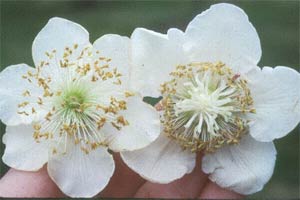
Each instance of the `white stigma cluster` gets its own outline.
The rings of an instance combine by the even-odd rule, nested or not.
[[[178,141],[184,148],[188,148],[192,151],[197,151],[204,150],[210,152],[220,147],[224,144],[231,144],[238,143],[242,135],[246,134],[248,129],[247,122],[244,116],[246,112],[255,112],[253,105],[253,101],[250,95],[250,91],[247,86],[247,81],[241,78],[238,74],[234,74],[230,68],[219,62],[215,64],[211,63],[192,63],[186,66],[178,66],[175,71],[171,73],[172,80],[161,85],[162,89],[164,113],[163,117],[164,131],[168,136]]]
[[[34,101],[25,101],[18,105],[19,109],[19,114],[28,116],[37,114],[37,111],[45,113],[40,121],[34,123],[33,127],[34,131],[33,136],[37,143],[44,139],[50,139],[54,141],[58,144],[52,149],[52,153],[57,153],[58,149],[56,147],[65,147],[58,150],[64,153],[67,151],[67,146],[72,142],[79,145],[82,150],[87,153],[101,145],[107,145],[110,139],[100,130],[106,123],[112,127],[119,130],[124,126],[130,125],[120,111],[127,109],[126,99],[134,94],[129,91],[125,91],[121,88],[122,83],[121,78],[122,74],[118,72],[117,68],[110,66],[111,59],[100,56],[100,51],[93,52],[92,47],[88,46],[80,50],[76,43],[73,47],[64,48],[63,55],[58,55],[57,51],[46,52],[47,59],[43,61],[37,66],[35,71],[28,71],[23,77],[37,88],[43,91],[43,95],[35,97],[31,97],[32,92],[28,89],[22,94],[24,97],[30,97]]]

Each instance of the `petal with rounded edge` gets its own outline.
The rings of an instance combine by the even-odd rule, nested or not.
[[[185,43],[184,48],[192,61],[203,62],[215,62],[220,61],[228,65],[238,72],[243,72],[248,71],[251,66],[255,65],[259,62],[261,55],[261,49],[259,37],[253,25],[250,23],[246,14],[243,10],[238,7],[231,4],[221,3],[212,6],[207,10],[195,17],[188,25],[185,33],[187,42]]]
[[[185,40],[184,36],[184,32],[179,29],[175,28],[170,28],[167,32],[167,33],[169,40],[175,43],[176,43],[181,46],[183,45]]]
[[[290,68],[281,66],[276,68],[264,67],[262,70],[258,67],[247,74],[248,79],[248,83],[254,103],[254,107],[256,110],[256,114],[249,114],[249,118],[251,119],[250,130],[250,134],[257,140],[266,142],[271,141],[277,138],[280,138],[286,135],[296,127],[300,120],[300,74],[296,71]]]
[[[140,149],[148,145],[156,139],[157,139],[160,133],[160,120],[158,112],[150,105],[144,102],[141,97],[136,96],[128,98],[127,106],[127,110],[119,112],[129,123],[129,125],[122,127],[120,131],[112,127],[106,131],[113,136],[109,144],[109,148],[116,152],[123,151],[131,151],[135,150]]]
[[[241,194],[248,195],[260,191],[272,176],[274,169],[276,157],[276,150],[273,142],[267,143],[255,141],[250,135],[246,135],[237,145],[226,146],[218,150],[215,153],[207,154],[203,157],[202,164],[202,170],[206,173],[210,174],[209,179],[220,186],[234,191]]]
[[[48,61],[50,57],[45,54],[50,53],[54,50],[56,51],[55,55],[56,65],[58,65],[60,60],[63,60],[64,52],[66,47],[73,49],[72,55],[76,56],[80,55],[82,49],[89,45],[90,45],[89,40],[89,34],[86,29],[85,29],[80,25],[71,21],[59,17],[51,18],[34,39],[32,47],[32,53],[34,62],[36,66],[39,66],[42,61]],[[74,51],[74,45],[79,45]]]
[[[191,152],[187,150],[183,150],[179,145],[165,136],[162,134],[158,139],[148,146],[142,149],[134,151],[128,152],[121,152],[121,156],[123,160],[132,170],[136,172],[141,176],[150,181],[156,183],[168,183],[180,178],[186,174],[192,172],[195,166],[196,154]]]
[[[70,143],[67,150],[66,154],[51,154],[48,164],[48,171],[49,175],[52,179],[65,194],[71,197],[90,197],[94,196],[102,190],[108,183],[114,171],[115,167],[113,157],[108,153],[106,148],[100,146],[94,150],[91,151],[87,154],[80,149],[79,145],[75,145]]]
[[[31,125],[21,125],[17,126],[6,126],[6,132],[3,136],[3,142],[6,146],[2,159],[4,163],[11,167],[19,170],[30,171],[35,171],[40,169],[48,160],[48,146],[47,141],[42,141],[42,140],[38,143],[35,141],[33,136],[34,130]]]
[[[109,66],[113,68],[115,68],[122,74],[121,79],[123,84],[121,85],[124,85],[124,83],[127,87],[129,83],[130,67],[130,39],[127,37],[122,36],[114,34],[108,34],[101,37],[95,41],[93,45],[94,49],[94,55],[96,55],[100,57],[104,57],[110,59]],[[96,52],[99,51],[98,53]]]
[[[13,65],[6,68],[0,73],[0,97],[1,95],[0,104],[0,120],[7,125],[13,126],[21,124],[30,124],[33,120],[38,121],[41,117],[43,112],[41,110],[37,110],[38,106],[35,106],[36,110],[36,113],[32,113],[32,106],[36,105],[37,97],[43,95],[42,91],[32,79],[32,83],[21,77],[29,72],[34,73],[35,69],[30,67],[25,64],[19,64],[17,65]],[[19,104],[24,103],[22,102],[27,102],[28,104],[27,106],[19,108]],[[31,115],[18,114],[18,112],[24,112]],[[24,95],[25,91],[29,92],[28,95]]]
[[[173,41],[168,39],[167,35],[161,34],[156,32],[140,28],[136,28],[131,37],[131,49],[132,57],[131,80],[132,88],[134,88],[144,96],[148,96],[157,97],[161,96],[160,90],[160,84],[170,79],[169,73],[176,69],[176,66],[184,62],[184,57],[182,49],[180,45]]]

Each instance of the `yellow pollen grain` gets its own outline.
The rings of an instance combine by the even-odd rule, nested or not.
[[[19,108],[24,107],[25,107],[30,103],[28,102],[23,102],[19,104],[18,105]]]
[[[86,154],[89,154],[89,150],[88,149],[84,147],[80,147],[82,151]]]
[[[134,93],[129,91],[125,91],[125,96],[126,98],[131,97],[135,95]]]
[[[36,113],[36,111],[34,107],[32,107],[32,114]]]
[[[46,116],[45,115],[45,119],[48,121],[51,121],[51,117],[54,115],[50,112],[48,112]]]
[[[125,119],[123,116],[119,116],[118,115],[117,120],[118,123],[123,125],[124,126],[130,125],[128,124],[130,123],[126,120]]]
[[[21,94],[25,97],[29,97],[30,96],[30,92],[27,90],[25,91]]]
[[[247,85],[247,80],[241,79],[239,74],[234,74],[231,69],[221,62],[215,63],[206,63],[194,62],[187,65],[181,65],[177,66],[175,71],[171,72],[169,76],[173,77],[171,80],[160,85],[161,91],[163,98],[162,103],[164,114],[164,120],[161,120],[164,125],[164,131],[167,136],[178,141],[183,148],[188,148],[193,152],[203,150],[211,152],[220,147],[225,143],[232,144],[237,144],[240,140],[241,136],[244,135],[247,130],[247,125],[244,119],[237,118],[229,125],[224,125],[230,127],[231,131],[230,133],[222,130],[222,126],[218,133],[223,137],[215,137],[208,141],[202,141],[201,139],[193,137],[193,133],[188,130],[186,135],[182,134],[185,130],[183,126],[179,127],[176,121],[178,119],[174,112],[174,106],[177,101],[173,102],[178,92],[177,89],[178,80],[189,80],[193,79],[195,73],[209,73],[213,76],[223,77],[227,82],[228,87],[236,88],[241,94],[236,95],[234,101],[239,107],[241,113],[246,113],[248,112],[255,113],[255,109],[253,107],[253,100],[250,95],[250,91]],[[190,129],[194,131],[194,128]]]
[[[57,154],[57,150],[54,148],[53,147],[52,154]]]
[[[50,111],[45,115],[43,125],[47,132],[42,132],[41,124],[35,124],[34,127],[35,132],[33,136],[37,143],[42,139],[49,139],[56,137],[73,136],[76,144],[82,143],[81,150],[88,154],[91,149],[95,149],[100,145],[108,145],[103,141],[98,141],[97,137],[90,135],[90,129],[96,127],[100,129],[107,123],[111,123],[113,127],[119,130],[124,126],[129,124],[125,117],[120,115],[119,112],[127,109],[126,101],[122,100],[123,97],[118,98],[112,97],[109,105],[98,105],[94,103],[83,103],[77,107],[67,112],[78,112],[71,116],[66,117],[74,118],[74,122],[67,122],[65,121],[59,122],[58,127],[54,127],[60,118],[59,115],[64,112],[64,102],[60,106],[61,101],[59,100],[64,92],[59,90],[51,84],[53,77],[44,75],[42,67],[57,65],[62,68],[73,68],[76,74],[75,77],[70,77],[70,81],[75,82],[79,80],[82,76],[91,75],[88,81],[92,82],[108,80],[117,85],[123,84],[120,78],[122,75],[116,68],[112,68],[109,64],[111,59],[100,55],[98,50],[96,53],[98,58],[94,61],[90,58],[93,54],[90,45],[82,50],[78,50],[79,44],[75,44],[65,48],[61,55],[57,55],[58,52],[55,49],[51,51],[45,52],[46,57],[36,68],[36,72],[29,71],[21,77],[33,84],[35,84],[42,89],[43,95],[37,98],[35,102],[38,106],[47,105],[54,100],[57,107],[52,106]],[[87,110],[88,107],[99,110],[101,114],[97,118],[90,120],[95,126],[89,124],[85,124],[85,120],[90,119],[85,116],[89,114],[90,110]],[[24,111],[19,111],[18,113],[26,116],[37,113],[37,107],[31,107],[28,112]],[[125,97],[135,96],[134,93],[129,92],[125,92]],[[22,95],[27,96],[31,95],[29,90],[25,90]],[[18,106],[23,107],[28,104],[24,102]],[[52,153],[57,153],[57,149],[53,149]],[[75,118],[83,116],[83,118],[78,120]],[[52,133],[52,129],[59,130]],[[60,56],[62,58],[57,60]],[[75,54],[80,56],[74,56]]]

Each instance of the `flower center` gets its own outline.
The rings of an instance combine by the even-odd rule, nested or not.
[[[241,137],[249,131],[245,114],[248,112],[255,112],[252,99],[247,85],[247,81],[241,78],[239,74],[234,74],[230,68],[219,62],[215,64],[211,63],[192,63],[186,66],[178,66],[175,71],[170,74],[174,79],[161,85],[163,98],[164,112],[163,117],[164,131],[169,137],[178,141],[184,148],[189,148],[192,152],[204,150],[210,152],[220,147],[224,144],[231,144],[238,143]]]
[[[118,130],[129,124],[120,111],[127,109],[127,98],[133,95],[132,93],[123,89],[122,82],[120,78],[122,76],[116,68],[111,68],[110,63],[111,59],[100,56],[98,51],[94,53],[90,46],[80,50],[76,44],[72,47],[66,47],[62,55],[57,55],[56,50],[46,53],[48,59],[44,61],[37,67],[35,71],[28,71],[23,77],[36,87],[42,90],[42,95],[38,96],[30,96],[35,92],[28,90],[24,91],[23,96],[31,100],[19,104],[19,114],[28,116],[38,114],[37,112],[42,111],[46,113],[40,121],[33,123],[34,131],[33,136],[37,143],[44,139],[53,139],[57,142],[57,147],[64,147],[62,151],[66,153],[68,145],[72,142],[76,144],[80,144],[80,148],[86,153],[101,145],[106,146],[111,138],[107,138],[106,134],[101,129],[105,124],[109,124],[114,128]],[[52,153],[57,153],[57,149],[55,146]]]
[[[65,94],[64,94],[62,98],[63,98],[63,107],[67,110],[73,111],[75,112],[79,112],[79,109],[83,107],[84,106],[85,98],[84,94],[80,91],[76,91],[76,89],[72,91],[69,91]]]

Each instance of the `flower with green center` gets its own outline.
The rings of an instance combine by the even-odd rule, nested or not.
[[[104,35],[91,45],[89,41],[88,33],[84,28],[77,24],[61,18],[52,18],[36,37],[33,43],[32,51],[35,69],[24,64],[9,66],[0,73],[0,119],[7,125],[3,140],[6,146],[2,160],[9,166],[19,170],[34,171],[40,169],[46,162],[49,175],[52,179],[65,194],[75,197],[90,197],[95,195],[107,185],[114,171],[114,160],[108,149],[115,152],[130,151],[142,148],[148,145],[159,136],[160,128],[159,116],[154,108],[144,102],[141,96],[136,93],[129,85],[129,58],[127,49],[130,47],[129,38],[116,35]]]
[[[159,183],[168,183],[192,171],[195,165],[196,152],[203,152],[202,167],[203,171],[209,174],[210,180],[226,188],[242,194],[249,194],[259,191],[271,177],[273,172],[276,158],[276,151],[272,141],[286,135],[296,127],[300,119],[300,76],[298,72],[290,68],[281,66],[273,68],[265,67],[261,69],[257,65],[261,56],[261,48],[259,38],[255,29],[242,9],[230,4],[217,4],[194,18],[189,24],[184,32],[175,28],[169,29],[167,34],[162,34],[138,27],[131,36],[131,83],[143,96],[162,97],[160,105],[162,130],[160,137],[150,145],[140,150],[121,153],[123,160],[135,171],[148,180]]]

